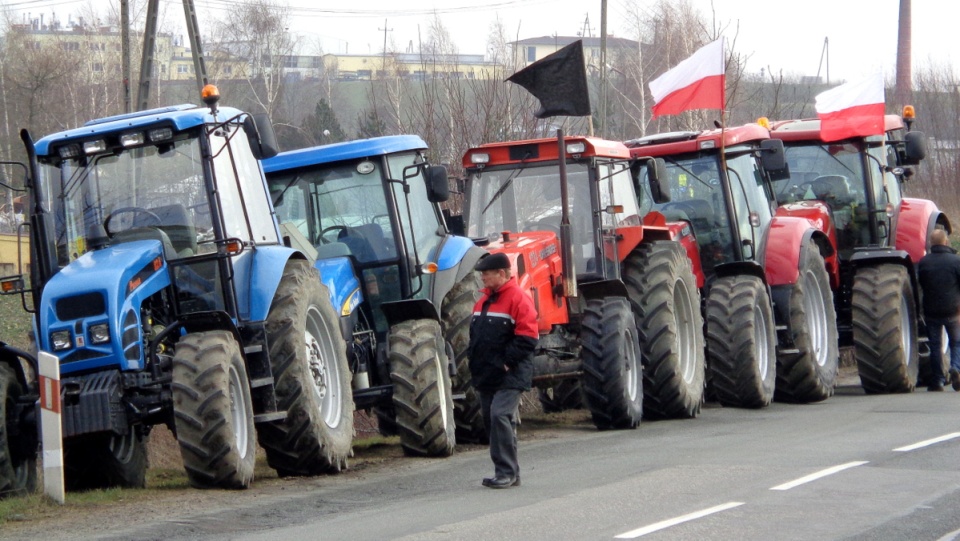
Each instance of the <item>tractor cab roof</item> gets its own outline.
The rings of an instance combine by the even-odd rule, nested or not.
[[[41,157],[50,155],[54,149],[68,142],[72,143],[87,140],[94,140],[123,134],[156,126],[162,123],[170,125],[176,132],[206,124],[220,122],[243,114],[240,110],[227,107],[219,107],[215,118],[208,107],[198,107],[188,104],[174,106],[165,107],[139,112],[108,117],[87,122],[84,126],[46,136],[34,143],[36,154]]]
[[[469,149],[463,156],[463,167],[467,169],[485,166],[554,161],[558,160],[558,142],[556,138],[539,139],[491,143]],[[577,157],[600,157],[620,159],[630,159],[630,151],[623,143],[593,137],[577,136],[565,136],[564,141],[567,154]]]
[[[787,141],[817,141],[821,140],[820,130],[821,124],[820,119],[797,119],[791,120],[772,121],[770,131],[771,137]],[[884,116],[885,130],[888,132],[892,130],[902,129],[906,126],[901,115],[890,114]]]
[[[372,138],[325,145],[283,152],[274,157],[262,161],[265,173],[270,173],[310,166],[350,160],[369,158],[407,151],[420,150],[426,150],[429,146],[417,135],[398,135]]]
[[[628,141],[625,143],[633,156],[662,156],[680,154],[720,148],[721,144],[726,147],[752,142],[770,139],[770,131],[758,124],[752,123],[740,126],[698,132],[694,131],[672,132],[648,136]]]

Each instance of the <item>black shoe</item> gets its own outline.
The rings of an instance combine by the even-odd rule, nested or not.
[[[952,387],[955,391],[960,391],[960,372],[956,369],[951,369],[949,372],[950,379]]]
[[[944,391],[944,388],[942,384],[936,383],[938,384],[932,384],[927,387],[927,390],[933,392],[940,392]]]
[[[490,486],[490,483],[494,481],[497,478],[493,477],[486,477],[488,478],[483,478],[482,483],[483,486]]]
[[[484,486],[496,489],[508,488],[521,485],[520,478],[497,477],[492,479],[484,479]]]

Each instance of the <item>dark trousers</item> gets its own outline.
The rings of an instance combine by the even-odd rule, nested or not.
[[[945,383],[945,377],[942,368],[943,333],[945,329],[949,345],[950,361],[950,368],[960,370],[960,318],[927,318],[925,320],[928,337],[928,344],[930,349],[931,377],[933,382]]]
[[[515,430],[516,426],[516,413],[522,391],[513,389],[502,389],[494,392],[480,391],[482,414],[489,437],[490,456],[494,464],[496,477],[504,477],[512,479],[519,477],[519,471],[517,442]]]

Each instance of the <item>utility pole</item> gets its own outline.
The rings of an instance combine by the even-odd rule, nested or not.
[[[605,137],[607,133],[607,69],[607,0],[601,0],[600,60],[600,74],[601,78],[600,83],[601,96],[600,119],[600,137]]]
[[[898,36],[896,71],[896,95],[900,106],[908,104],[912,101],[912,66],[911,62],[912,50],[912,15],[911,0],[900,0],[899,7]]]
[[[378,28],[378,30],[384,32],[384,38],[382,54],[382,74],[385,78],[386,74],[387,37],[387,33],[393,31],[393,29],[387,27],[387,19],[385,19],[384,28]]]
[[[121,14],[121,37],[122,77],[124,108],[124,113],[131,113],[131,100],[130,83],[131,73],[130,54],[131,56],[129,30],[130,26],[129,9],[129,0],[121,0],[120,4]]]

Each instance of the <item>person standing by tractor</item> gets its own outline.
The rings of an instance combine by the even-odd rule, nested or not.
[[[505,254],[498,253],[483,257],[474,268],[480,272],[484,288],[475,306],[470,327],[469,358],[473,384],[480,394],[483,419],[489,436],[490,455],[495,467],[495,477],[484,478],[482,485],[491,488],[507,488],[520,485],[516,431],[518,405],[522,392],[531,389],[533,370],[532,355],[538,339],[537,313],[531,297],[521,290],[511,272],[509,259]]]
[[[942,339],[944,328],[948,338],[950,357],[949,379],[954,390],[960,391],[960,257],[949,245],[947,231],[937,228],[930,235],[931,251],[921,259],[918,265],[919,282],[923,293],[923,307],[930,348],[931,378],[928,384],[928,391],[942,391],[945,378],[942,369]]]

